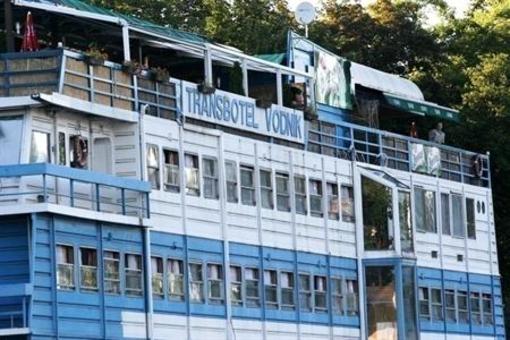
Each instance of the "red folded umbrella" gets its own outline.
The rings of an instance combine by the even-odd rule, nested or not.
[[[39,50],[39,46],[37,37],[35,32],[32,15],[30,11],[27,14],[25,26],[25,30],[22,43],[21,50],[22,51],[35,51]]]

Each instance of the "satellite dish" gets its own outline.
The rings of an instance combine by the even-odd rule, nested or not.
[[[295,13],[295,17],[298,23],[299,23],[306,26],[307,25],[311,23],[315,18],[316,11],[314,5],[309,2],[304,1],[306,2],[301,2],[296,8]]]

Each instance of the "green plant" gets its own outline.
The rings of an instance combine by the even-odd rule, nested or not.
[[[155,75],[155,80],[159,82],[168,82],[170,77],[170,75],[169,71],[165,68],[160,67],[156,67],[151,69],[151,70]]]
[[[103,64],[104,61],[108,59],[108,54],[104,51],[106,50],[98,48],[95,43],[89,45],[89,47],[85,53],[85,56],[87,60],[90,64],[97,65]]]

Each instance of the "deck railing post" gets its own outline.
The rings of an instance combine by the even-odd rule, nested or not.
[[[123,188],[121,188],[121,201],[122,211],[122,215],[126,215],[126,210],[125,193],[125,189]]]
[[[95,186],[96,205],[96,209],[99,213],[100,209],[100,191],[99,184],[96,183]]]
[[[70,179],[70,187],[69,185],[70,191],[70,206],[73,207],[74,207],[74,180],[72,179]]]
[[[47,181],[46,174],[41,175],[43,176],[43,202],[46,203],[47,201]]]

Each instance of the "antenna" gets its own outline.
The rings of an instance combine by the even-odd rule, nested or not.
[[[314,21],[316,13],[315,7],[310,2],[304,1],[299,4],[296,8],[295,13],[295,17],[297,22],[305,26],[305,37],[308,38],[308,25],[312,22]]]

